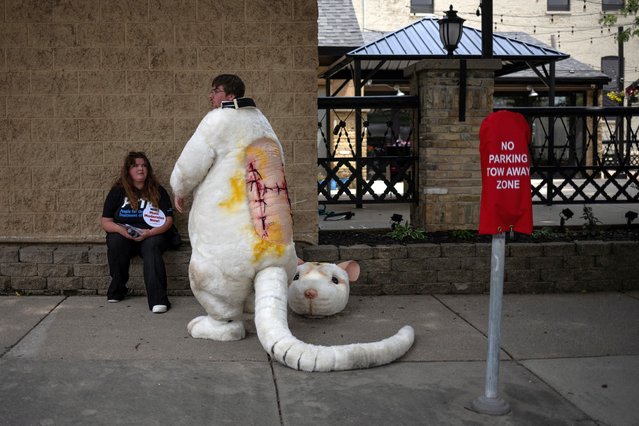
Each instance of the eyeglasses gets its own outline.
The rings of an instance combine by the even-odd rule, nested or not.
[[[210,93],[218,94],[219,93],[223,93],[226,91],[223,89],[217,88],[213,88],[215,89],[212,89]]]

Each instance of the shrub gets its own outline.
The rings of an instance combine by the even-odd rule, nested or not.
[[[398,241],[404,241],[409,239],[416,240],[423,240],[427,239],[426,232],[423,228],[415,228],[408,224],[408,222],[404,222],[403,224],[401,223],[394,224],[392,231],[388,235],[392,238]]]

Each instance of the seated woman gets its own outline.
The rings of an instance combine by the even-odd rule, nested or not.
[[[101,221],[102,228],[106,231],[107,254],[111,280],[107,293],[107,302],[114,303],[123,300],[127,294],[127,285],[131,258],[139,254],[143,259],[143,273],[149,308],[154,313],[165,313],[170,307],[167,292],[167,278],[162,254],[170,247],[165,233],[171,229],[173,222],[173,210],[170,198],[167,192],[158,182],[148,159],[143,152],[129,152],[125,159],[119,176],[112,187],[105,201]]]

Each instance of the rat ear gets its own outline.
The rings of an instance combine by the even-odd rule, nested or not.
[[[355,260],[350,260],[337,264],[337,266],[343,269],[347,272],[350,282],[356,281],[358,279],[360,272],[360,266]]]
[[[304,263],[305,263],[302,259],[298,258],[297,259],[297,264],[298,266]]]

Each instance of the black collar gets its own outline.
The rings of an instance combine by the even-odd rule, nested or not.
[[[223,101],[221,104],[221,108],[232,108],[237,109],[247,107],[256,107],[254,100],[250,98],[236,98],[229,101]]]

